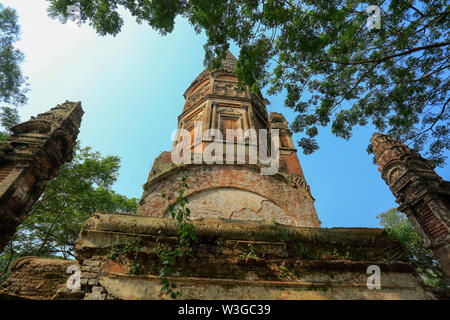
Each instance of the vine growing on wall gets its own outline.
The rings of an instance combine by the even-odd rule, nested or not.
[[[177,260],[177,258],[191,256],[194,254],[195,246],[198,240],[195,233],[195,226],[190,222],[191,210],[185,206],[189,203],[187,198],[184,195],[186,191],[189,187],[186,181],[188,172],[184,171],[178,185],[178,195],[174,202],[168,205],[168,210],[172,219],[178,222],[177,238],[177,242],[174,248],[169,249],[158,240],[158,245],[157,252],[162,265],[159,275],[162,279],[161,284],[163,285],[160,292],[164,293],[174,299],[181,295],[174,283],[169,282],[168,277],[172,276],[174,272]],[[161,195],[163,199],[167,197],[164,190]],[[171,197],[166,198],[171,202]]]
[[[143,265],[139,261],[139,251],[141,247],[142,243],[142,238],[139,236],[136,237],[128,236],[125,241],[124,245],[120,245],[114,244],[111,249],[107,256],[109,259],[115,260],[121,257],[126,257],[129,261],[129,268],[128,273],[132,275],[139,275],[144,273]]]

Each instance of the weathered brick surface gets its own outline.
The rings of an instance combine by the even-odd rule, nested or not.
[[[359,228],[304,228],[257,222],[236,222],[212,219],[193,222],[198,239],[193,256],[177,259],[173,275],[168,278],[170,282],[176,284],[182,299],[435,299],[427,290],[406,259],[404,250],[399,243],[389,238],[383,229]],[[171,219],[119,214],[96,213],[84,224],[75,248],[77,260],[81,266],[81,291],[69,292],[64,285],[69,275],[64,272],[69,265],[76,262],[28,257],[13,263],[11,275],[4,285],[5,291],[0,292],[0,298],[71,299],[103,300],[108,299],[169,299],[160,292],[162,285],[159,275],[162,265],[157,251],[162,247],[168,249],[173,246],[179,225]],[[369,290],[366,285],[368,276],[366,272],[369,265],[378,265],[381,270],[381,290]],[[139,272],[131,274],[131,264],[139,263]],[[129,243],[139,238],[139,245],[130,251]]]
[[[81,277],[81,284],[83,289],[87,286],[91,286],[96,285],[98,284],[98,280],[99,274],[101,270],[101,266],[104,260],[104,256],[94,256],[87,260],[82,262],[81,267],[82,274]]]
[[[187,183],[189,187],[184,195],[188,198],[193,220],[205,217],[243,220],[275,222],[288,225],[316,227],[320,226],[314,207],[312,198],[303,185],[296,184],[284,175],[280,174],[269,176],[261,176],[259,167],[248,165],[224,165],[188,165],[170,170],[158,176],[145,186],[145,191],[140,204],[138,214],[158,217],[167,216],[167,209],[170,202],[177,198],[178,182],[184,169],[188,171]],[[161,198],[161,190],[165,190],[167,197]]]
[[[78,265],[78,261],[52,259],[36,257],[24,257],[16,260],[11,266],[11,272],[6,281],[1,284],[0,291],[10,295],[23,297],[31,299],[52,299],[59,290],[64,290],[66,286],[66,282],[70,275],[66,272],[70,265]]]
[[[83,113],[81,103],[66,102],[52,109],[12,128],[13,134],[6,142],[0,142],[0,251],[5,247],[15,233],[17,227],[26,217],[32,206],[42,193],[44,189],[44,182],[54,177],[63,163],[71,160]]]
[[[444,180],[434,172],[435,165],[422,157],[416,152],[387,135],[375,133],[371,140],[376,160],[383,178],[393,193],[399,206],[398,210],[405,213],[416,229],[423,237],[425,241],[433,251],[434,255],[439,262],[444,272],[450,277],[450,182]]]
[[[420,279],[406,261],[404,249],[381,229],[359,228],[303,228],[266,223],[250,222],[232,222],[207,219],[193,222],[199,240],[193,257],[177,259],[173,275],[168,281],[176,284],[184,299],[434,299],[433,295],[427,292]],[[104,257],[97,280],[85,284],[86,299],[171,299],[160,292],[162,284],[158,276],[162,265],[156,249],[161,246],[169,248],[173,246],[178,227],[176,222],[170,219],[128,215],[96,213],[84,225],[76,246],[77,259],[84,265],[94,265],[100,255]],[[381,268],[381,290],[371,290],[367,288],[367,267],[375,264]],[[129,252],[126,245],[133,239],[141,239],[137,252]],[[138,262],[141,268],[139,274],[130,274],[131,261]],[[113,251],[122,253],[112,256]]]

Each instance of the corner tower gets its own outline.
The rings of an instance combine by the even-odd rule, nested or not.
[[[388,185],[399,205],[398,210],[404,213],[432,251],[434,256],[439,262],[446,275],[450,277],[450,182],[444,180],[434,171],[435,165],[431,162],[423,158],[416,152],[388,135],[375,133],[371,140],[376,161],[383,179]]]
[[[18,226],[24,221],[32,207],[44,191],[45,181],[52,179],[56,176],[61,166],[72,159],[73,151],[79,131],[80,124],[84,113],[80,102],[71,102],[67,101],[49,110],[11,128],[13,134],[5,141],[0,143],[0,252],[13,237]]]
[[[236,58],[228,51],[226,58],[219,69],[211,71],[207,69],[200,73],[184,93],[185,101],[182,111],[178,118],[178,129],[184,129],[187,134],[189,149],[193,156],[192,163],[175,164],[171,152],[164,152],[155,160],[147,181],[143,187],[144,191],[137,214],[148,216],[163,217],[168,216],[169,197],[175,200],[178,190],[178,182],[183,171],[188,171],[188,189],[185,194],[188,199],[193,219],[208,218],[274,222],[287,225],[313,227],[320,226],[314,206],[314,201],[302,171],[292,139],[292,133],[285,118],[279,112],[268,115],[266,106],[269,102],[258,91],[255,95],[246,87],[240,90],[235,72]],[[277,170],[268,175],[261,175],[262,164],[261,148],[270,150],[276,146],[279,160]],[[210,164],[205,163],[202,153],[213,143],[222,148],[221,160]],[[232,148],[233,154],[237,155],[237,149],[245,150],[243,159],[226,157],[227,149]],[[266,134],[268,143],[261,143],[260,132]],[[241,133],[240,137],[229,137],[230,130]],[[174,141],[173,151],[180,142],[181,136]],[[168,196],[163,199],[160,195],[163,189]],[[258,154],[256,160],[252,162],[251,154]],[[211,135],[211,130],[220,132],[220,135]],[[264,156],[275,156],[269,153]],[[201,157],[198,162],[195,157]]]

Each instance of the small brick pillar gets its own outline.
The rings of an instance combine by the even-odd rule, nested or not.
[[[44,191],[44,182],[56,176],[61,166],[72,159],[73,151],[78,134],[83,112],[80,102],[67,102],[58,105],[50,110],[12,128],[13,135],[5,142],[0,142],[0,252],[6,246],[16,231],[17,226],[27,217],[28,212]]]
[[[398,210],[406,214],[408,218],[433,252],[434,256],[439,262],[446,275],[450,276],[450,194],[450,181],[444,181],[434,170],[435,164],[423,158],[416,152],[387,135],[375,133],[371,140],[377,164],[384,180],[388,185],[394,195],[399,206]]]

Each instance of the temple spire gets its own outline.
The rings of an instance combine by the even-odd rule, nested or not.
[[[398,210],[406,214],[408,218],[430,248],[446,274],[450,277],[450,182],[444,180],[434,171],[435,165],[431,162],[423,158],[413,150],[386,134],[375,133],[371,140],[376,161],[383,178],[396,198],[396,201],[399,205]]]

